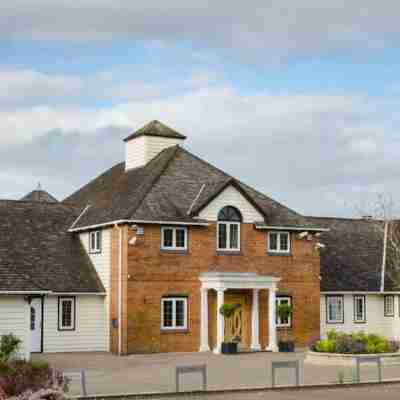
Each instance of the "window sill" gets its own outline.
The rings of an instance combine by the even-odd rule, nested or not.
[[[89,250],[89,254],[101,254],[102,251],[100,250]]]
[[[326,321],[326,324],[333,325],[337,325],[344,324],[344,321],[336,321],[334,322],[330,321]]]
[[[365,324],[368,322],[366,321],[353,321],[354,324]]]
[[[187,334],[189,333],[189,329],[165,329],[161,328],[161,334]]]
[[[292,329],[292,326],[276,326],[276,328],[279,332],[279,330]]]
[[[275,252],[267,251],[267,254],[271,256],[282,256],[287,257],[292,256],[292,253],[290,252]]]
[[[239,250],[235,251],[223,250],[217,250],[216,254],[218,255],[222,255],[224,256],[229,255],[236,256],[244,254]]]
[[[183,255],[188,254],[188,250],[170,249],[160,249],[160,252],[163,254],[178,254]]]

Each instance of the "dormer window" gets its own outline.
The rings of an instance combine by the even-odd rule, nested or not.
[[[101,231],[99,230],[97,231],[91,231],[89,234],[89,252],[92,253],[101,253],[102,245],[102,238]]]
[[[230,206],[226,206],[220,211],[218,215],[217,238],[217,250],[222,251],[240,251],[240,225],[242,221],[242,217],[240,212],[234,207]]]

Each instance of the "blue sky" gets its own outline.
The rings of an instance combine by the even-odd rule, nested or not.
[[[400,157],[399,78],[400,6],[394,1],[339,1],[329,5],[313,0],[296,4],[287,0],[238,4],[222,0],[217,3],[170,0],[168,4],[154,0],[141,4],[120,0],[78,0],[72,4],[66,1],[36,0],[34,6],[28,0],[17,0],[0,6],[0,144],[0,198],[19,198],[41,181],[43,186],[59,198],[64,197],[123,157],[123,136],[152,119],[159,119],[189,136],[185,147],[304,214],[351,216],[371,210],[378,194],[383,193],[400,205]]]

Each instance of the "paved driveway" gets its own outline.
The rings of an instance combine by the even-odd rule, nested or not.
[[[182,366],[206,364],[208,373],[208,389],[215,390],[226,389],[270,386],[271,378],[271,370],[270,366],[272,361],[288,361],[305,357],[303,353],[290,354],[274,353],[257,353],[226,356],[209,353],[134,355],[119,357],[106,353],[76,353],[72,354],[59,354],[35,355],[33,359],[44,359],[50,362],[52,366],[63,371],[70,372],[85,370],[87,375],[87,387],[89,395],[136,393],[153,392],[175,392],[175,366]],[[346,380],[350,380],[354,377],[352,367],[343,368],[332,366],[311,365],[306,362],[304,370],[304,384],[337,383],[339,372],[343,371]],[[201,388],[201,377],[196,375],[186,375],[182,385],[182,390],[197,390]],[[400,364],[383,365],[383,379],[400,379]],[[282,370],[278,372],[277,385],[288,385],[294,383],[294,372]],[[362,380],[377,380],[376,367],[365,365],[362,371]],[[71,394],[80,394],[80,385],[74,380],[71,386]]]

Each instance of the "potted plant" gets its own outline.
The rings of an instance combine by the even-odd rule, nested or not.
[[[223,341],[221,348],[221,352],[224,354],[236,354],[238,350],[238,343],[240,339],[233,338],[231,341],[227,342]],[[226,319],[230,318],[233,314],[236,309],[240,307],[240,304],[230,304],[226,303],[221,306],[219,311],[222,316]]]
[[[293,338],[290,337],[290,327],[282,327],[280,330],[281,334],[279,335],[279,339],[278,344],[279,352],[295,352],[295,344]],[[292,316],[293,312],[292,306],[286,303],[278,305],[277,312],[278,316],[281,321],[289,321]]]

